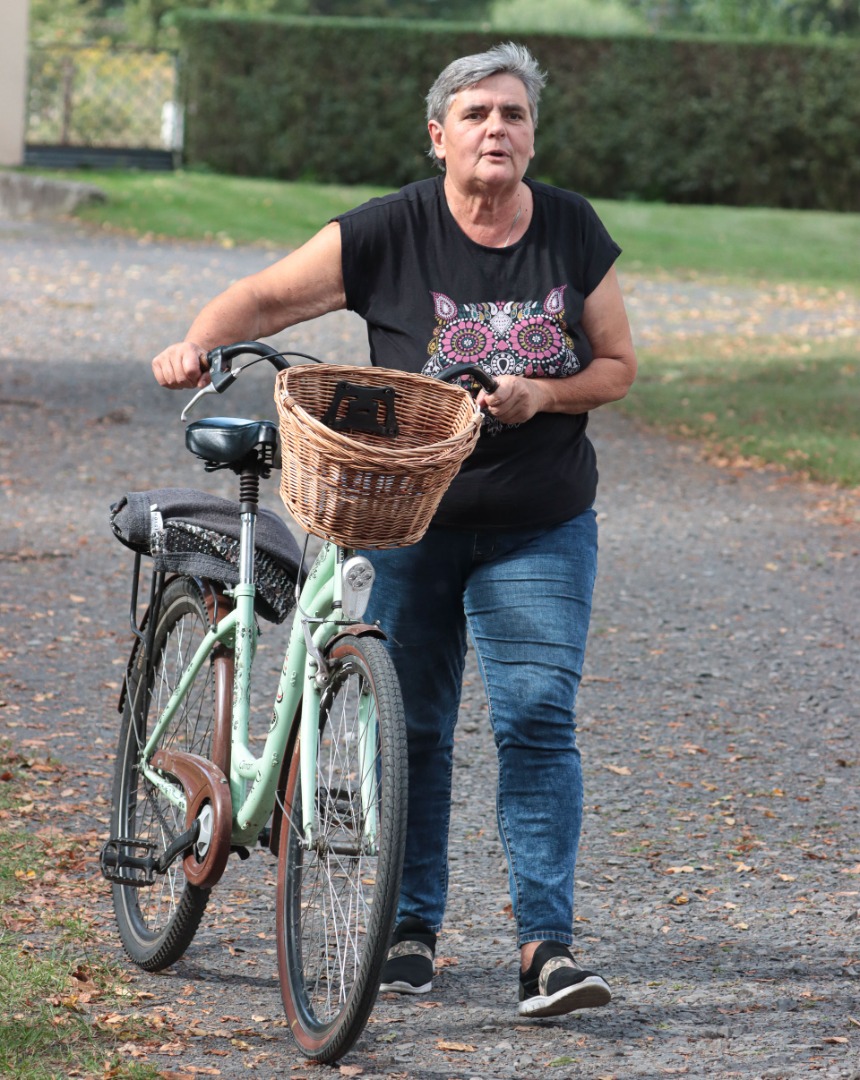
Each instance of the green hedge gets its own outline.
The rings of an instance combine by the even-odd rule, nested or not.
[[[860,52],[855,45],[657,37],[592,38],[519,34],[551,75],[542,104],[532,175],[595,197],[860,211]],[[431,174],[424,117],[424,95],[441,68],[456,56],[481,50],[500,40],[500,34],[461,25],[360,19],[231,18],[188,13],[181,16],[187,164],[235,174],[394,186]]]

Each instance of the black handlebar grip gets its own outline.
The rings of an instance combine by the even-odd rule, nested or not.
[[[492,394],[498,389],[498,383],[492,375],[476,364],[465,362],[452,365],[434,377],[444,381],[451,381],[464,375],[468,375],[481,385],[487,393]]]
[[[276,369],[281,370],[289,366],[287,362],[275,348],[259,341],[244,341],[229,345],[216,347],[207,354],[206,361],[210,370],[214,372],[231,370],[233,360],[241,355],[248,354],[269,360]]]

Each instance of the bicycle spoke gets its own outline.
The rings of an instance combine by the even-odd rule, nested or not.
[[[201,593],[192,579],[178,578],[167,584],[152,641],[149,665],[141,651],[129,679],[115,783],[113,834],[160,854],[185,830],[184,814],[141,772],[142,753],[173,693],[180,682],[208,628],[208,617]],[[141,888],[113,885],[114,906],[124,947],[134,961],[150,970],[159,970],[179,958],[194,935],[208,899],[208,892],[187,884],[181,857],[149,887]],[[211,664],[201,668],[187,694],[166,725],[157,742],[159,746],[210,756],[214,715],[214,676]]]
[[[378,642],[344,642],[333,651],[333,678],[322,699],[316,753],[316,816],[310,846],[305,838],[298,752],[294,750],[285,802],[286,819],[281,838],[279,881],[279,961],[285,1005],[293,1034],[303,1051],[319,1061],[334,1061],[356,1038],[371,1008],[393,920],[401,865],[405,798],[405,736],[402,729],[402,708],[389,658]]]

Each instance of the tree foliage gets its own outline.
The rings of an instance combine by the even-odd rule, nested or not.
[[[92,27],[98,14],[97,0],[30,0],[29,16],[31,37],[38,43],[43,45],[56,44],[75,44],[92,37]]]
[[[740,34],[761,37],[796,36],[801,37],[827,37],[860,36],[860,4],[855,0],[627,0],[628,5],[640,12],[655,29],[700,32],[718,34]]]
[[[590,37],[555,34],[521,34],[550,75],[543,101],[533,176],[598,197],[670,202],[860,210],[860,160],[855,151],[860,118],[860,54],[851,44],[786,42],[623,34]],[[183,98],[194,106],[186,112],[186,162],[233,174],[394,186],[428,175],[423,97],[439,71],[452,57],[479,51],[499,41],[498,29],[444,26],[431,30],[396,20],[320,19],[230,19],[190,13],[181,17]]]
[[[586,35],[599,35],[648,32],[649,26],[642,13],[634,9],[624,0],[494,0],[488,19],[492,28],[504,32],[538,31],[548,33],[580,33]]]
[[[104,37],[128,43],[150,47],[172,44],[174,40],[173,17],[180,8],[214,11],[229,15],[280,15],[389,17],[479,21],[486,16],[492,0],[31,0],[31,36],[40,43],[72,43]]]

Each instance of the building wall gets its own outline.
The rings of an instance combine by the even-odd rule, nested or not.
[[[27,61],[27,37],[29,0],[2,0],[0,16],[0,117],[0,165],[20,165],[23,160],[25,132]]]

